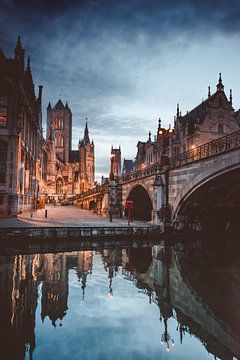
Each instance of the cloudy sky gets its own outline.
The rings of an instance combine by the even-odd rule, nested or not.
[[[95,140],[97,177],[109,172],[109,154],[111,146],[121,145],[123,158],[133,158],[136,154],[136,144],[138,140],[146,140],[150,129],[155,135],[157,126],[157,118],[161,117],[164,125],[173,124],[173,118],[176,111],[176,103],[180,102],[180,109],[184,113],[197,105],[207,97],[207,88],[210,84],[213,93],[218,79],[218,73],[221,72],[227,96],[233,88],[233,104],[236,110],[240,107],[240,0],[167,0],[70,0],[0,0],[0,47],[8,57],[12,58],[17,36],[21,35],[23,46],[26,50],[26,54],[31,56],[32,70],[36,86],[43,84],[43,114],[46,121],[46,106],[50,100],[53,106],[58,100],[60,94],[63,101],[67,101],[73,113],[73,147],[77,147],[78,139],[82,137],[86,116],[89,120],[90,137]]]

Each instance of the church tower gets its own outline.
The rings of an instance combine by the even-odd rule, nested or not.
[[[50,102],[47,109],[47,134],[49,131],[50,127],[53,129],[56,142],[56,152],[57,156],[64,162],[69,162],[70,154],[72,143],[72,114],[67,103],[64,107],[64,105],[60,98],[59,100],[52,109]]]
[[[113,148],[113,146],[112,145],[111,152],[111,156],[113,156],[113,174],[115,179],[118,179],[120,177],[121,173],[121,150],[120,145],[118,149],[117,148]]]
[[[82,140],[79,140],[79,163],[80,175],[81,187],[81,191],[85,191],[94,186],[95,176],[95,162],[94,145],[94,141],[90,142],[88,126],[87,120],[86,118],[86,123],[84,132],[84,136]]]

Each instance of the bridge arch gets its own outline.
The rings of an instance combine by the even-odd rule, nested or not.
[[[201,230],[203,223],[206,229],[211,229],[221,231],[225,230],[228,223],[235,224],[240,223],[239,215],[240,211],[240,162],[239,164],[225,168],[210,175],[202,178],[202,180],[190,187],[183,197],[181,199],[174,213],[173,218],[173,222],[184,221],[192,225],[200,224]]]
[[[134,206],[132,212],[133,218],[137,220],[139,220],[150,221],[152,218],[152,214],[153,206],[150,194],[149,193],[145,187],[141,184],[135,184],[129,191],[126,199],[132,201],[133,201]]]

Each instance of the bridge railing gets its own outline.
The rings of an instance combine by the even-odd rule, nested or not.
[[[178,155],[170,158],[170,167],[172,168],[176,167],[202,159],[217,154],[239,147],[240,147],[240,130],[222,137],[185,152]]]
[[[133,172],[126,175],[123,175],[121,179],[121,182],[126,182],[136,180],[140,178],[141,178],[153,175],[157,173],[161,168],[162,166],[160,162],[156,162],[155,164],[148,166],[143,167],[143,168]]]
[[[235,132],[224,136],[218,139],[212,141],[190,150],[173,157],[167,160],[165,158],[164,164],[160,161],[147,167],[137,170],[126,175],[122,176],[121,181],[123,183],[136,180],[142,178],[153,175],[163,170],[164,166],[168,165],[172,168],[184,165],[185,164],[212,156],[216,154],[220,153],[236,148],[240,147],[240,130]]]
[[[92,195],[94,195],[102,192],[102,193],[106,191],[107,187],[108,186],[104,184],[102,185],[97,185],[90,189],[86,191],[81,194],[76,195],[74,200],[80,200],[78,199],[82,200],[84,197],[84,199]]]

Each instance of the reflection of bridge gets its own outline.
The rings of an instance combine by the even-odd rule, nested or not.
[[[239,325],[236,319],[238,315],[238,299],[237,290],[230,295],[227,290],[226,286],[222,286],[222,281],[232,280],[231,286],[235,285],[236,289],[238,288],[239,274],[233,275],[230,271],[227,276],[219,276],[219,269],[212,268],[211,281],[206,273],[210,266],[204,268],[201,257],[198,265],[189,262],[189,258],[194,257],[194,253],[199,256],[200,249],[191,250],[182,248],[175,250],[158,245],[153,247],[153,262],[145,273],[133,273],[133,278],[136,286],[140,287],[148,294],[149,298],[159,306],[161,315],[165,322],[171,317],[175,318],[179,324],[180,340],[182,338],[184,331],[186,331],[198,338],[203,344],[209,352],[222,359],[232,359],[235,355],[238,359],[240,355],[240,348]]]
[[[213,225],[216,221],[225,225],[231,220],[236,220],[236,215],[240,208],[240,130],[169,159],[163,164],[159,162],[129,174],[121,178],[119,182],[112,181],[109,186],[101,186],[91,190],[93,192],[84,194],[82,200],[83,207],[87,208],[94,207],[98,213],[108,214],[109,210],[112,206],[112,212],[120,213],[127,199],[134,201],[134,217],[140,219],[151,220],[155,223],[173,223],[180,228],[186,223],[193,228],[200,229],[209,219]]]

